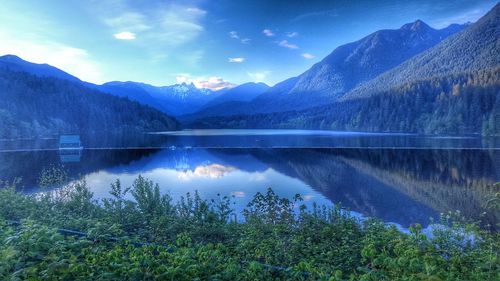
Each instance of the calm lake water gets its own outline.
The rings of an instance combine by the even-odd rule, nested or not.
[[[306,205],[339,203],[352,211],[355,216],[374,217],[406,227],[415,222],[427,225],[431,217],[436,218],[443,212],[459,210],[467,217],[481,220],[486,223],[497,224],[500,214],[492,212],[482,216],[484,200],[494,192],[493,183],[500,181],[500,141],[496,139],[484,139],[477,136],[452,137],[399,134],[373,134],[318,131],[284,130],[196,130],[103,138],[94,136],[82,137],[85,149],[75,153],[60,153],[57,149],[57,139],[31,140],[0,140],[0,179],[11,181],[18,176],[22,178],[19,189],[25,192],[38,192],[37,182],[42,169],[61,164],[73,178],[83,175],[97,198],[107,197],[110,183],[119,178],[126,187],[140,174],[160,184],[162,192],[171,194],[174,199],[196,190],[206,199],[215,198],[217,194],[234,196],[234,208],[238,213],[243,209],[256,192],[265,192],[269,186],[282,196],[291,197],[297,193],[302,195]]]

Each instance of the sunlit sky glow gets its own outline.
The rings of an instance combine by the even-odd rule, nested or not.
[[[147,82],[156,85],[167,85],[182,81],[203,85],[211,82],[239,84],[250,81],[261,81],[271,85],[301,73],[330,53],[335,47],[358,39],[378,29],[395,29],[406,23],[421,19],[433,27],[441,28],[453,23],[474,22],[495,5],[497,1],[459,0],[440,1],[434,0],[337,1],[227,0],[188,0],[184,1],[166,0],[135,1],[129,0],[91,0],[87,1],[67,0],[3,0],[0,6],[0,54],[14,54],[33,62],[51,64],[89,82],[101,83],[114,80]]]

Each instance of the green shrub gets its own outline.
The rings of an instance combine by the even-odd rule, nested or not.
[[[160,194],[158,185],[140,176],[131,187],[123,188],[118,180],[111,185],[111,198],[100,201],[94,200],[85,180],[75,180],[63,188],[32,195],[19,194],[12,185],[0,190],[0,280],[7,280],[500,280],[499,250],[500,242],[498,233],[482,230],[473,224],[467,224],[455,216],[443,216],[439,224],[435,224],[431,234],[425,234],[420,224],[412,226],[409,233],[404,233],[375,219],[359,220],[340,207],[330,208],[315,205],[310,211],[301,204],[301,197],[297,195],[291,200],[279,197],[270,189],[264,194],[257,193],[243,213],[243,221],[235,223],[230,198],[220,197],[216,200],[204,200],[197,194],[188,194],[176,203],[169,196]],[[69,229],[84,232],[86,236],[72,236],[60,229]]]

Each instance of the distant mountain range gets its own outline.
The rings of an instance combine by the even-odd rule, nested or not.
[[[52,66],[28,63],[15,56],[5,56],[0,58],[0,138],[21,138],[73,133],[90,135],[95,133],[108,134],[122,134],[126,132],[137,132],[180,129],[178,121],[164,113],[152,108],[130,100],[109,95],[99,91],[91,84],[82,81]]]
[[[51,77],[79,83],[87,87],[91,88],[120,97],[124,97],[155,108],[163,112],[173,116],[191,114],[206,107],[216,106],[219,104],[227,102],[247,102],[255,98],[270,87],[263,83],[246,83],[233,88],[228,88],[217,91],[212,91],[208,89],[202,89],[195,87],[193,83],[188,84],[184,83],[159,87],[143,83],[130,81],[125,82],[113,81],[98,85],[82,81],[78,78],[47,64],[37,64],[25,61],[18,57],[13,55],[0,56],[0,67],[4,68],[17,72],[25,72],[43,78]]]
[[[271,87],[261,83],[247,83],[233,88],[216,91],[196,88],[193,84],[180,84],[159,87],[137,82],[110,82],[100,85],[85,82],[65,72],[46,64],[33,64],[11,55],[0,57],[0,70],[10,79],[15,79],[15,73],[22,73],[22,79],[35,80],[39,83],[54,83],[63,88],[69,83],[81,93],[88,92],[106,94],[128,99],[156,109],[168,115],[175,116],[188,127],[232,128],[311,128],[376,131],[395,131],[437,133],[469,133],[500,134],[500,74],[500,4],[496,6],[475,24],[457,25],[438,30],[432,28],[420,20],[407,24],[396,30],[379,30],[357,41],[338,47],[329,55],[299,76],[290,78]],[[6,93],[1,93],[12,98],[9,88],[14,81],[3,80]],[[13,110],[0,108],[5,116]]]
[[[246,102],[251,100],[264,92],[264,90],[270,87],[263,83],[247,83],[233,88],[216,91],[212,91],[207,89],[200,89],[195,87],[193,83],[189,84],[185,83],[168,86],[157,87],[143,83],[133,82],[109,82],[97,87],[102,91],[118,96],[127,97],[132,100],[147,104],[173,116],[191,114],[208,106],[216,106],[221,103],[228,102]]]
[[[188,84],[184,83],[170,86],[157,87],[147,84],[135,82],[115,82],[104,83],[103,85],[97,87],[102,91],[114,95],[128,98],[154,107],[164,112],[175,116],[194,112],[210,101],[218,96],[218,93],[205,89],[198,89],[192,84]]]

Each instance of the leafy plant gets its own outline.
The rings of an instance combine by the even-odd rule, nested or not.
[[[280,198],[269,188],[265,194],[257,193],[243,212],[243,219],[237,223],[231,218],[235,215],[231,208],[231,199],[219,196],[218,200],[204,200],[197,194],[188,194],[176,203],[170,196],[161,194],[159,186],[141,176],[136,179],[131,187],[123,188],[119,179],[110,185],[111,198],[100,201],[95,200],[84,179],[75,181],[60,189],[40,195],[22,195],[11,186],[0,189],[0,279],[5,280],[495,280],[500,278],[500,241],[498,233],[480,229],[476,224],[467,222],[457,213],[444,214],[439,222],[426,229],[417,224],[411,227],[408,234],[375,219],[359,220],[339,206],[332,208],[314,205],[310,210],[301,205],[299,194],[292,199]]]

